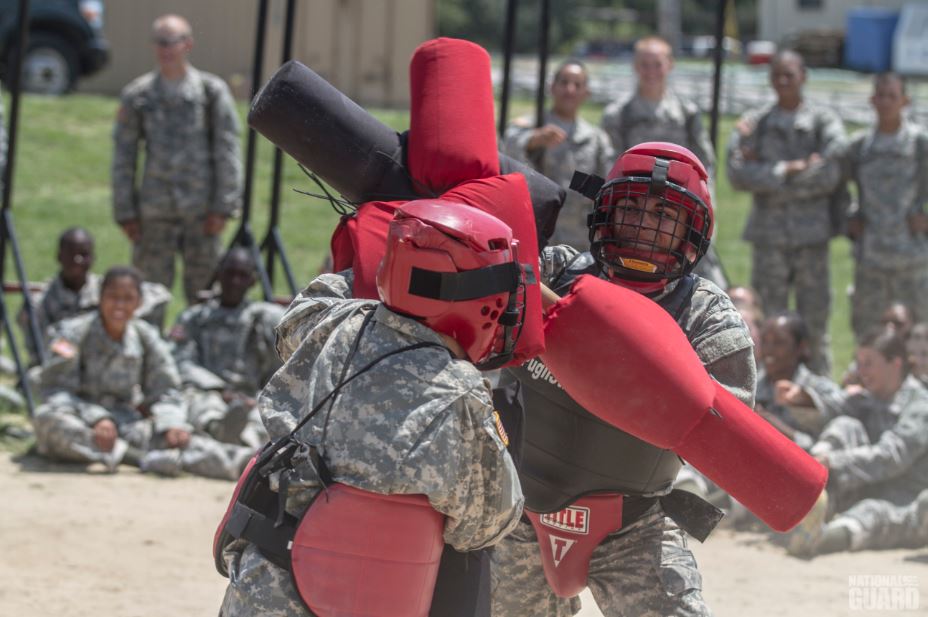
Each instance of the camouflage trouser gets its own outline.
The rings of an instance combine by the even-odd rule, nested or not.
[[[268,441],[268,436],[260,417],[257,407],[248,407],[238,400],[228,403],[224,401],[220,392],[212,390],[206,391],[193,388],[186,388],[184,394],[188,409],[188,421],[196,431],[208,434],[220,441],[228,443],[244,443],[255,450]]]
[[[796,309],[806,323],[810,336],[810,356],[807,366],[818,374],[831,375],[831,356],[828,329],[831,299],[828,243],[801,247],[786,247],[755,245],[753,251],[752,274],[752,285],[758,294],[764,314],[769,315],[789,309],[790,288],[794,288]]]
[[[918,493],[904,475],[886,480],[881,476],[874,474],[871,481],[865,486],[858,488],[849,488],[838,481],[836,476],[829,477],[827,486],[830,509],[835,512],[849,511],[860,502],[867,500],[885,501],[894,504],[907,504],[914,500]],[[860,420],[847,416],[838,416],[825,425],[815,445],[809,450],[812,455],[873,445],[864,425]],[[859,465],[855,471],[860,475],[868,474],[869,470]]]
[[[41,455],[53,459],[71,462],[85,463],[102,462],[105,454],[97,449],[94,441],[93,430],[80,418],[66,411],[57,409],[46,404],[39,407],[33,419],[37,450]],[[139,420],[135,422],[121,424],[117,426],[118,435],[130,445],[141,450],[148,450],[152,437],[152,424],[150,420]]]
[[[897,269],[885,269],[857,263],[855,268],[854,291],[851,300],[851,317],[853,330],[858,341],[879,325],[883,312],[892,302],[901,302],[911,309],[916,322],[928,321],[928,268],[920,267]]]
[[[847,530],[850,538],[850,550],[873,550],[903,548],[918,548],[928,545],[928,489],[920,493],[915,501],[901,506],[887,500],[875,499],[866,499],[859,502],[846,511],[838,515],[829,523],[829,527],[841,527]]]
[[[258,549],[252,544],[239,540],[230,545],[224,553],[230,579],[220,611],[220,617],[307,617],[311,615],[302,602],[292,580],[291,574],[265,559]]]
[[[203,218],[177,219],[152,219],[142,218],[141,223],[141,239],[134,245],[133,256],[133,265],[144,273],[145,280],[161,283],[169,289],[173,289],[175,266],[175,253],[181,253],[183,264],[184,291],[188,304],[196,303],[198,292],[206,288],[213,276],[222,251],[221,236],[208,236],[203,233]]]
[[[594,551],[590,561],[588,585],[603,615],[607,617],[664,617],[670,615],[685,617],[705,617],[711,614],[701,594],[702,580],[694,557],[687,545],[684,533],[656,504],[647,514],[625,528],[607,537]],[[545,578],[536,536],[530,523],[523,522],[494,549],[492,578],[493,582],[492,613],[494,617],[559,617],[573,615],[580,609],[578,598],[565,599],[557,597],[550,589]]]
[[[176,475],[182,471],[210,478],[237,480],[243,468],[254,452],[252,448],[221,443],[204,435],[191,435],[189,443],[183,450],[166,448],[161,438],[152,434],[153,428],[151,420],[139,420],[134,422],[118,424],[118,436],[140,451],[150,451],[159,462],[159,466],[152,470],[168,475]],[[38,408],[34,421],[38,453],[50,458],[79,463],[103,462],[105,454],[98,450],[94,442],[93,431],[82,419],[70,413],[44,405]],[[146,455],[144,461],[152,457]]]

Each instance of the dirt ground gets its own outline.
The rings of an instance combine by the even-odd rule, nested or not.
[[[27,617],[114,617],[215,616],[226,584],[211,565],[211,539],[232,488],[230,483],[193,478],[167,480],[146,476],[124,466],[117,475],[105,475],[98,470],[50,464],[33,457],[14,458],[0,453],[0,547],[0,615]],[[769,543],[762,534],[718,530],[705,545],[693,544],[704,579],[705,594],[717,617],[768,616],[836,617],[845,615],[928,614],[928,549],[840,554],[801,562]],[[600,615],[588,600],[582,617]],[[877,610],[867,610],[865,602],[879,602]],[[865,576],[890,578],[851,578]]]

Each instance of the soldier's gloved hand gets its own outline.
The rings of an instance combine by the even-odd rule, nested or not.
[[[110,452],[113,448],[118,436],[117,428],[114,422],[108,418],[104,418],[93,425],[93,432],[94,442],[98,450],[102,452]]]
[[[545,125],[545,126],[535,129],[532,135],[525,147],[530,150],[555,146],[565,141],[567,137],[566,132],[560,127],[553,125]]]
[[[846,234],[848,238],[854,241],[858,240],[862,236],[864,229],[864,221],[862,217],[858,216],[850,216],[847,221]]]
[[[183,449],[189,444],[190,438],[190,434],[188,431],[178,428],[170,428],[164,432],[164,441],[169,448],[176,448]]]
[[[223,230],[226,224],[227,218],[223,215],[215,213],[209,213],[206,218],[203,225],[203,231],[206,235],[211,236],[220,234]]]
[[[120,223],[123,231],[130,241],[134,243],[138,242],[141,236],[141,227],[139,219],[133,219]]]

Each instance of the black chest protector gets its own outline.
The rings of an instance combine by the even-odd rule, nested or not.
[[[518,389],[526,418],[521,427],[519,475],[528,511],[549,512],[560,510],[584,494],[599,492],[613,492],[638,496],[660,495],[669,492],[682,463],[676,453],[653,446],[598,419],[570,397],[540,359],[535,358],[518,367],[506,369],[517,381],[509,386],[510,392]],[[658,302],[677,321],[690,302],[696,279],[690,275],[681,279],[674,290]],[[588,253],[582,253],[554,280],[552,290],[564,294],[574,279],[582,274],[598,275],[598,268]],[[616,404],[621,404],[622,392],[615,392]]]

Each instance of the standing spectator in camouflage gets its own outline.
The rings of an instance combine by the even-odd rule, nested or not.
[[[85,228],[74,227],[66,230],[59,236],[57,258],[60,268],[58,275],[37,292],[30,291],[28,298],[34,308],[40,332],[47,334],[49,326],[67,318],[96,310],[99,304],[101,276],[90,272],[94,259],[94,238]],[[155,283],[143,282],[141,303],[134,315],[161,329],[166,308],[172,298],[170,291],[162,285]],[[18,322],[28,342],[33,364],[39,364],[24,308],[18,315]],[[47,337],[41,344],[47,345],[49,341]]]
[[[204,437],[191,434],[179,392],[179,378],[166,344],[153,327],[131,317],[140,300],[141,277],[134,269],[117,267],[109,270],[103,279],[99,311],[82,315],[60,322],[53,327],[48,359],[41,369],[40,381],[44,402],[36,411],[34,421],[38,451],[52,458],[86,463],[103,462],[112,472],[124,458],[146,470],[176,474],[182,469],[210,477],[235,479],[250,456],[249,449],[223,445]]]
[[[686,147],[698,157],[709,173],[710,179],[714,178],[715,152],[708,134],[702,122],[700,109],[696,104],[675,92],[668,84],[674,65],[672,48],[666,40],[656,36],[647,36],[635,42],[633,66],[637,77],[636,90],[630,97],[610,103],[603,111],[602,127],[609,136],[615,152],[619,153],[641,143],[656,141],[673,143]],[[728,284],[715,250],[711,248],[697,266],[696,273],[724,289]]]
[[[284,364],[258,396],[262,417],[272,440],[287,435],[318,402],[344,383],[328,412],[316,414],[296,434],[302,442],[319,450],[320,465],[326,465],[334,482],[385,495],[425,494],[434,509],[446,515],[443,540],[458,551],[469,551],[496,544],[516,523],[521,513],[522,495],[486,381],[472,363],[483,356],[486,341],[496,339],[499,327],[474,340],[475,319],[457,311],[455,300],[428,300],[433,308],[440,301],[448,309],[440,314],[455,316],[455,337],[433,328],[428,318],[406,316],[415,312],[414,301],[398,299],[409,287],[410,276],[398,263],[421,263],[420,244],[452,265],[482,263],[486,250],[464,245],[421,219],[414,220],[424,226],[410,233],[403,257],[391,258],[391,239],[377,280],[383,302],[351,299],[351,281],[339,274],[322,274],[295,299],[277,330],[277,347]],[[301,617],[309,615],[292,581],[291,573],[268,560],[254,544],[238,539],[223,551],[231,578],[220,613],[224,617],[262,615]],[[288,473],[290,480],[286,511],[300,517],[320,488],[319,476],[304,462]],[[454,228],[457,209],[463,209],[462,217],[476,217],[477,209],[442,203],[443,222]],[[351,383],[346,378],[368,364],[372,367]],[[404,315],[387,307],[401,305]]]
[[[247,423],[249,427],[247,443],[255,448],[266,442],[266,435],[257,415],[255,396],[280,365],[275,346],[275,328],[285,310],[276,304],[250,301],[244,297],[256,279],[252,256],[246,248],[232,248],[220,263],[218,277],[220,296],[205,303],[192,306],[182,313],[170,333],[173,355],[176,361],[189,403],[190,421],[197,430],[204,431],[222,442],[239,443]]]
[[[528,509],[546,501],[555,492],[563,508],[589,492],[622,494],[622,527],[609,535],[592,551],[587,582],[597,604],[605,616],[706,616],[711,614],[702,595],[702,578],[682,527],[707,519],[714,508],[687,494],[687,506],[675,507],[684,492],[670,487],[680,468],[680,460],[645,443],[598,420],[566,394],[539,357],[520,366],[505,369],[495,399],[505,417],[524,413],[520,475]],[[705,169],[693,153],[671,143],[654,143],[634,147],[620,157],[594,203],[590,252],[582,252],[565,245],[550,246],[541,251],[541,281],[557,294],[566,293],[579,275],[593,275],[651,297],[675,319],[709,373],[743,403],[752,406],[756,375],[750,336],[739,314],[723,291],[691,272],[711,240],[712,208]],[[565,617],[577,613],[579,598],[558,598],[548,585],[542,563],[541,547],[532,524],[523,522],[493,550],[493,617]],[[661,190],[652,189],[657,168],[672,169]],[[597,443],[595,455],[570,445]],[[630,482],[642,488],[639,492],[615,489]],[[670,186],[686,186],[686,197]],[[599,343],[578,340],[577,346]]]
[[[695,103],[679,95],[669,87],[668,80],[674,66],[672,47],[663,39],[656,36],[648,36],[635,42],[633,66],[638,79],[635,92],[625,99],[612,102],[603,110],[602,127],[609,136],[615,152],[623,152],[629,148],[644,142],[659,141],[673,143],[686,147],[698,157],[712,177],[715,163],[714,149],[701,119],[701,111]]]
[[[534,165],[540,172],[565,188],[569,187],[574,171],[605,176],[614,160],[614,152],[605,133],[579,116],[580,107],[589,96],[589,76],[585,65],[578,60],[567,60],[558,67],[554,74],[551,89],[553,106],[544,116],[544,126],[535,128],[532,116],[524,116],[512,122],[504,134],[503,150],[510,157]],[[568,244],[580,249],[588,244],[588,230],[585,220],[592,206],[587,198],[573,191],[568,191],[551,242],[555,244]]]
[[[133,244],[133,263],[144,272],[146,279],[173,287],[175,253],[180,252],[184,263],[184,290],[188,303],[194,303],[197,293],[209,284],[221,252],[221,233],[227,221],[239,208],[242,175],[239,148],[239,126],[235,108],[228,88],[220,78],[193,68],[187,59],[194,43],[188,22],[177,15],[166,15],[154,21],[152,37],[159,69],[135,79],[123,90],[115,127],[112,178],[114,218]],[[135,177],[140,144],[144,144],[144,169],[140,183]]]
[[[875,77],[871,103],[876,111],[877,121],[874,127],[860,131],[853,136],[847,149],[844,164],[845,177],[857,186],[857,207],[850,216],[847,232],[854,242],[855,277],[851,319],[855,336],[859,339],[875,327],[884,311],[894,301],[902,302],[914,310],[916,322],[928,320],[928,217],[924,210],[928,195],[928,134],[921,128],[905,119],[904,110],[909,103],[904,80],[896,74],[886,73]]]
[[[788,547],[791,553],[802,556],[847,549],[892,544],[896,540],[886,537],[883,516],[897,507],[912,504],[928,484],[928,390],[908,372],[904,342],[896,333],[883,329],[865,337],[857,351],[857,364],[864,391],[858,394],[846,395],[842,407],[843,415],[828,423],[811,451],[829,470],[827,497],[831,510],[841,514],[823,527],[818,520],[804,521],[790,537]]]
[[[797,312],[786,312],[771,316],[761,326],[762,355],[763,365],[759,372],[755,397],[755,410],[788,438],[808,452],[826,422],[836,413],[842,399],[841,388],[828,378],[813,374],[804,364],[808,351],[808,330]]]
[[[777,95],[777,102],[747,113],[739,121],[728,145],[728,176],[733,188],[753,193],[753,205],[742,237],[753,245],[752,286],[758,293],[765,311],[775,313],[788,310],[790,291],[795,293],[796,307],[810,330],[810,369],[819,374],[830,373],[828,324],[831,302],[828,243],[832,233],[830,210],[831,198],[839,184],[841,172],[838,158],[845,143],[843,126],[839,118],[826,108],[813,105],[803,100],[802,87],[807,77],[804,62],[800,54],[784,50],[773,58],[770,73],[771,84]]]

